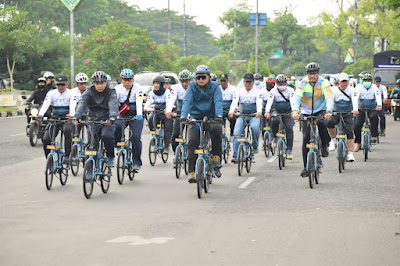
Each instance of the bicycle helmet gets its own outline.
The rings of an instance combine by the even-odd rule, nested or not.
[[[38,84],[39,83],[42,82],[46,83],[46,79],[43,77],[41,77],[37,79]]]
[[[155,82],[159,82],[160,84],[165,82],[165,80],[164,76],[158,75],[160,76],[155,76],[153,79],[153,85]]]
[[[88,76],[84,73],[81,72],[77,74],[75,78],[75,81],[79,83],[83,83],[88,82]]]
[[[165,77],[164,79],[164,83],[171,83],[171,79],[169,77]]]
[[[93,73],[92,78],[91,78],[93,82],[105,82],[107,80],[107,76],[105,72],[101,71],[97,71]]]
[[[54,79],[55,76],[54,75],[52,72],[46,72],[43,76],[45,79],[50,78]]]
[[[308,72],[319,72],[320,68],[319,64],[315,62],[310,62],[312,63],[307,64],[305,68],[305,71]]]
[[[213,81],[217,81],[217,76],[213,73],[211,73],[210,76],[210,80]]]
[[[111,81],[112,80],[111,76],[107,74],[107,81]]]
[[[362,76],[362,80],[372,80],[372,75],[370,73],[366,73]]]
[[[191,74],[189,70],[186,69],[182,70],[179,74],[179,80],[184,81],[189,80],[191,79],[190,75],[191,77]]]
[[[268,83],[274,83],[275,85],[276,80],[274,78],[270,77],[268,77],[265,82]]]
[[[210,71],[208,67],[205,65],[201,65],[197,67],[196,70],[195,74],[197,75],[198,74],[206,74],[210,75]]]
[[[134,77],[134,72],[130,69],[123,69],[120,74],[120,77],[124,79],[133,79]]]
[[[282,83],[287,82],[287,77],[285,75],[281,74],[279,74],[276,78],[276,83]]]
[[[400,84],[400,79],[397,79],[396,83],[399,84]]]

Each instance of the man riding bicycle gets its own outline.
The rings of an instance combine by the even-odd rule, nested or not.
[[[238,109],[240,113],[240,116],[237,118],[234,131],[233,148],[233,154],[232,163],[238,163],[237,156],[239,145],[238,138],[240,138],[244,129],[244,120],[246,119],[250,126],[252,134],[252,143],[254,155],[258,153],[258,146],[260,131],[260,118],[262,114],[263,96],[261,90],[257,89],[254,84],[254,75],[251,73],[244,73],[244,88],[241,88],[236,91],[230,108],[229,115],[232,118],[236,109]],[[241,115],[255,115],[252,117],[248,116],[246,117]]]
[[[354,144],[354,123],[353,116],[358,116],[358,105],[357,96],[353,87],[349,86],[349,82],[350,78],[346,73],[340,73],[338,77],[339,87],[332,88],[334,99],[334,106],[333,108],[334,112],[349,113],[349,114],[354,113],[351,115],[347,115],[343,117],[343,128],[344,132],[347,136],[347,145],[349,149],[347,157],[347,161],[353,162],[355,159],[353,154]],[[337,143],[336,136],[337,132],[335,126],[339,123],[341,118],[337,115],[333,115],[328,121],[328,130],[331,140],[329,147],[329,151],[335,151]]]
[[[292,113],[292,117],[296,120],[300,120],[299,111],[300,107],[302,108],[301,113],[306,116],[311,115],[323,117],[326,119],[330,119],[332,115],[333,105],[333,96],[329,81],[319,76],[320,67],[318,63],[312,62],[305,67],[307,77],[302,80],[295,92],[295,104]],[[302,151],[304,168],[301,172],[301,177],[308,177],[308,172],[306,168],[307,160],[307,154],[309,150],[306,146],[309,142],[310,138],[310,132],[311,128],[307,121],[302,121],[302,130],[303,136]],[[326,120],[321,119],[317,121],[317,123],[319,129],[322,146],[322,157],[326,157],[329,155],[328,146],[329,136],[328,136]]]
[[[371,85],[374,86],[375,86],[379,89],[381,96],[382,104],[384,103],[384,99],[385,100],[388,98],[387,87],[381,84],[381,77],[377,76],[374,79],[375,84]],[[380,119],[380,123],[381,133],[382,136],[385,136],[386,122],[385,114],[385,110],[383,107],[379,112],[378,110],[378,115]]]
[[[236,90],[236,88],[228,83],[229,79],[228,78],[228,74],[221,74],[219,77],[219,83],[222,91],[223,103],[224,119],[228,119],[230,123],[230,136],[234,136],[234,129],[236,121],[236,117],[229,117],[228,115],[231,104],[232,104],[233,96]]]
[[[202,120],[205,117],[209,118],[214,118],[222,123],[223,107],[222,93],[218,82],[210,81],[210,71],[208,67],[204,65],[201,65],[196,68],[196,82],[191,82],[186,92],[183,103],[181,117],[181,121],[183,122],[187,120],[189,113],[191,118],[198,120]],[[195,166],[197,155],[193,152],[198,148],[200,140],[200,133],[198,125],[189,125],[188,132],[188,157],[189,183],[196,183],[195,172]],[[221,165],[220,161],[222,152],[222,125],[218,123],[216,124],[212,124],[209,129],[212,143],[212,152],[214,165],[213,165],[216,176],[221,177],[220,169]]]

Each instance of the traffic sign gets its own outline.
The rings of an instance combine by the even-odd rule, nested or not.
[[[258,13],[258,24],[259,26],[263,26],[267,25],[267,14],[265,13]],[[255,26],[256,24],[256,20],[257,18],[256,13],[250,13],[250,26]]]
[[[82,0],[61,0],[61,1],[70,11],[71,13],[81,1]]]

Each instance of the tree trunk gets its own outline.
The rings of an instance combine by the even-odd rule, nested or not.
[[[10,79],[10,88],[12,92],[13,88],[13,84],[14,82],[13,78],[13,74],[15,66],[15,60],[13,61],[11,69],[10,66],[10,60],[8,54],[7,56],[7,68],[9,73]]]

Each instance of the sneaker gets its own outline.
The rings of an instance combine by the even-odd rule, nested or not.
[[[190,172],[189,174],[189,178],[188,182],[191,183],[197,183],[197,181],[195,177],[195,172]]]
[[[326,148],[322,148],[321,153],[322,157],[328,157],[329,156],[329,152]]]
[[[258,154],[259,152],[259,150],[257,149],[253,149],[253,154]]]
[[[277,146],[277,138],[273,138],[273,142],[272,142],[271,146],[274,150]]]
[[[385,135],[385,130],[382,130],[381,132],[381,136],[384,137],[385,137],[386,133]]]
[[[352,154],[348,154],[347,159],[348,162],[354,162],[355,160],[354,155]]]
[[[139,173],[140,169],[140,166],[138,165],[133,165],[132,169],[135,173]]]
[[[336,148],[336,142],[332,141],[330,141],[329,146],[329,151],[334,151]]]
[[[287,154],[287,158],[288,160],[292,160],[293,158],[293,154],[291,150],[288,150]]]
[[[114,164],[114,158],[113,157],[109,157],[107,160],[108,167],[114,167],[115,162]]]
[[[219,178],[223,175],[222,174],[220,171],[221,166],[220,161],[220,156],[216,155],[213,156],[213,161],[214,171],[215,175]]]
[[[300,176],[304,178],[308,177],[308,171],[305,167],[301,172]]]
[[[231,163],[237,164],[238,162],[237,158],[233,157],[231,161]]]

